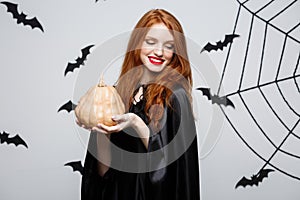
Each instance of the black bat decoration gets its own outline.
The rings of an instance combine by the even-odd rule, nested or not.
[[[232,106],[234,109],[235,107],[232,101],[228,98],[226,96],[220,97],[217,95],[212,95],[210,91],[210,88],[196,88],[196,90],[198,90],[202,91],[203,95],[207,97],[209,99],[207,100],[212,100],[212,104],[216,104],[215,103],[219,105],[223,105],[227,107],[228,106]]]
[[[83,167],[81,163],[81,161],[75,161],[67,163],[63,166],[71,166],[74,172],[76,171],[80,172],[81,176],[83,173]]]
[[[20,14],[18,11],[18,5],[10,2],[6,2],[4,1],[0,3],[4,5],[7,7],[7,11],[10,13],[12,13],[14,19],[17,19],[17,24],[23,23],[25,27],[25,25],[29,25],[32,29],[37,28],[39,28],[43,33],[44,31],[44,30],[42,26],[36,17],[30,19],[26,19],[27,15],[22,12]]]
[[[65,71],[64,75],[65,77],[68,72],[74,72],[72,71],[76,68],[78,68],[82,65],[84,65],[84,62],[89,54],[90,54],[90,48],[91,48],[95,45],[90,45],[86,47],[81,50],[82,54],[82,57],[79,57],[77,58],[75,63],[68,63],[68,64],[65,70]]]
[[[264,178],[267,178],[269,173],[275,171],[271,169],[261,169],[256,175],[252,175],[251,178],[252,179],[249,179],[245,177],[244,177],[236,184],[235,188],[239,187],[240,186],[246,187],[247,186],[251,186],[256,185],[257,187],[259,183],[263,181]]]
[[[4,132],[2,133],[0,133],[0,142],[2,145],[5,141],[8,144],[14,144],[15,146],[22,145],[26,147],[27,149],[28,147],[26,143],[18,134],[13,137],[10,138],[8,133]]]
[[[72,102],[70,99],[69,101],[60,107],[57,112],[59,112],[63,110],[67,110],[65,111],[70,112],[75,109],[77,105],[73,103]]]
[[[221,41],[217,42],[216,45],[214,45],[208,42],[203,48],[200,53],[204,52],[202,51],[206,51],[211,52],[209,51],[214,50],[216,51],[220,49],[221,51],[225,47],[230,43],[232,43],[234,38],[239,37],[239,35],[235,34],[231,34],[229,35],[225,35],[225,38],[223,42]]]

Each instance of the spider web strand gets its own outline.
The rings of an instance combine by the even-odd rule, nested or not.
[[[276,0],[271,0],[273,1],[270,1],[265,5],[261,8],[257,10],[254,14],[256,14],[256,15],[261,11],[267,7]]]
[[[279,116],[271,105],[270,103],[263,92],[260,87],[258,88],[261,94],[271,110],[272,110],[273,113],[283,126],[289,131],[291,131],[288,127]],[[299,136],[293,132],[292,131],[292,135],[296,137],[296,138],[300,140],[300,136]]]
[[[289,130],[287,126],[281,119],[270,104],[266,97],[262,91],[260,87],[260,82],[262,71],[264,55],[266,43],[267,33],[268,27],[268,23],[266,23],[264,32],[263,43],[262,51],[261,56],[260,67],[258,75],[257,87],[273,113],[286,129]],[[279,71],[281,64],[287,39],[287,35],[286,34],[285,38],[282,51],[279,65],[277,75],[279,72]],[[282,152],[283,152],[291,156],[295,157],[299,159],[300,157],[296,155],[294,155],[288,152],[282,150]],[[260,11],[272,2],[274,1],[272,1],[270,2],[262,8],[260,9],[255,13],[257,13]],[[271,141],[267,135],[263,132],[265,137],[270,141]],[[293,135],[299,139],[300,139],[300,137],[293,133],[292,133]],[[272,141],[271,144],[273,145],[276,149],[276,147]],[[295,27],[290,31],[288,32],[291,32]],[[249,112],[251,111],[247,109]],[[276,79],[275,83],[277,81]],[[276,78],[277,79],[278,75]]]
[[[300,56],[300,50],[299,53],[297,60],[295,69],[293,75],[295,76],[298,69]],[[300,94],[300,89],[298,84],[296,78],[294,78],[294,81],[297,89]],[[288,34],[293,31],[299,26],[300,26],[300,22],[292,28],[288,33]]]
[[[282,62],[284,53],[287,41],[287,34],[284,39],[284,42],[281,53],[278,66],[276,75],[275,79],[275,83],[276,82],[279,76],[280,71],[282,64],[281,66]]]
[[[243,64],[241,76],[238,90],[241,90],[242,84],[243,79],[245,70],[246,62],[248,55],[248,54],[250,43],[252,33],[252,29],[254,21],[254,14],[251,19],[250,29],[247,42],[246,50],[244,59]]]
[[[283,48],[281,54],[280,60],[277,72],[275,80],[277,80],[279,75],[281,64],[283,57],[284,52],[287,40],[289,33],[290,33],[296,29],[300,24],[299,22],[298,24],[288,31],[285,36]],[[296,72],[296,70],[294,74],[295,76]]]
[[[260,82],[262,71],[263,61],[265,49],[266,42],[267,32],[268,24],[265,25],[265,30],[264,35],[263,44],[261,56],[260,67],[258,75],[257,86],[261,85],[260,84]]]
[[[258,157],[265,162],[267,162],[267,160],[265,159],[251,147],[241,135],[229,118],[222,107],[220,106],[219,106],[222,112],[227,120],[234,131],[246,146]],[[275,169],[280,172],[292,178],[300,181],[300,177],[298,177],[287,172],[277,167],[271,163],[269,162],[268,164]]]
[[[231,47],[232,43],[230,43],[229,46],[225,62],[223,69],[222,74],[219,85],[217,93],[217,95],[219,95],[221,87],[224,77],[228,61],[231,50]],[[239,17],[240,16],[241,6],[249,1],[250,0],[247,0],[242,3],[238,2],[240,3],[238,10],[238,12],[236,17],[235,26],[234,24],[233,34],[235,33]],[[272,2],[275,0],[273,0],[267,4],[257,11],[258,12],[262,10]]]
[[[278,148],[265,132],[261,126],[259,124],[253,115],[246,103],[242,96],[242,95],[239,94],[241,100],[247,111],[251,118],[262,133],[266,139],[270,142],[275,149],[277,149]],[[290,153],[281,149],[278,150],[281,151],[283,153],[296,158],[299,159],[300,159],[300,156]]]
[[[279,79],[276,81],[271,81],[260,85],[259,87],[263,87],[276,83],[274,82],[279,82],[286,81],[286,80],[298,78],[300,75],[300,74],[298,74],[296,75],[290,76],[285,78]],[[224,96],[228,97],[241,93],[255,89],[259,88],[257,87],[259,86],[253,86],[242,90],[238,90],[238,91],[227,94]]]
[[[281,147],[285,142],[287,139],[291,134],[291,133],[297,126],[300,121],[300,117],[293,127],[285,137],[278,147],[273,153],[267,161],[262,168],[262,169],[267,165],[269,164],[271,160],[276,154]]]
[[[268,23],[277,17],[281,14],[286,10],[292,6],[293,4],[297,2],[297,0],[295,0],[292,2],[279,12],[268,20],[267,19],[267,23]]]
[[[242,3],[240,4],[244,4],[248,2],[249,1],[251,0],[246,0]],[[239,3],[240,3],[240,2],[239,1]]]
[[[277,80],[282,66],[282,62],[286,47],[286,45],[288,37],[287,37],[289,32],[290,33],[293,29],[289,31],[288,31],[286,35],[285,36],[283,45],[280,57],[276,75],[275,82],[277,88],[281,96],[285,103],[293,113],[299,117],[300,117],[299,112],[298,114],[295,110],[290,104],[285,97],[279,85]]]
[[[278,83],[279,82],[276,82],[276,86],[281,96],[286,104],[293,113],[299,117],[300,117],[300,114],[295,111],[295,109],[293,109],[293,108],[284,96],[284,95]]]
[[[267,7],[276,0],[272,0],[269,2],[261,8],[255,12],[253,13],[257,15],[258,13]]]
[[[297,70],[299,65],[300,56],[300,52],[299,51],[299,55],[297,61],[297,62],[293,75],[295,76]],[[294,78],[294,81],[296,85],[298,91],[300,94],[300,89],[298,84],[296,78]]]
[[[271,23],[269,23],[269,22],[258,15],[256,14],[243,4],[241,3],[237,0],[243,8],[247,10],[250,13],[262,21],[269,24],[272,27],[278,31],[286,35],[287,33],[281,29],[277,27]],[[300,41],[290,35],[288,35],[289,39],[290,39],[298,43],[300,43]]]
[[[227,66],[228,61],[231,49],[232,43],[230,43],[229,46],[225,62],[222,73],[220,81],[218,88],[217,95],[219,95],[222,83],[225,75],[225,71]],[[241,9],[241,5],[239,5],[238,12],[236,17],[235,26],[234,24],[233,34],[235,34],[236,29],[238,21],[240,14]],[[245,4],[248,0],[244,2]]]

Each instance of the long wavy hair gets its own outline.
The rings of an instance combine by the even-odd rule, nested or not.
[[[168,101],[173,89],[177,86],[180,86],[185,89],[187,96],[192,104],[191,87],[192,89],[192,75],[189,61],[187,51],[186,43],[182,27],[177,19],[170,13],[162,9],[153,9],[144,14],[140,20],[139,20],[131,34],[128,44],[120,75],[117,82],[116,87],[125,104],[126,110],[132,105],[133,95],[138,86],[144,70],[143,64],[140,58],[141,47],[147,33],[152,25],[160,23],[165,24],[174,38],[174,54],[169,64],[157,75],[153,81],[156,84],[148,84],[147,91],[143,96],[147,99],[145,107],[145,112],[152,128],[160,129],[159,121],[162,119],[164,107],[170,105]]]

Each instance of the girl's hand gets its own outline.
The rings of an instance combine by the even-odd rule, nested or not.
[[[93,131],[105,134],[110,134],[116,132],[118,132],[128,127],[132,127],[137,132],[143,143],[146,148],[147,149],[148,149],[148,145],[150,133],[150,131],[148,127],[140,117],[133,113],[125,113],[127,114],[117,115],[113,117],[112,118],[113,121],[117,122],[117,125],[113,126],[107,126],[103,124],[99,124],[95,127],[94,127],[90,130]]]
[[[125,113],[127,114],[117,115],[112,117],[112,120],[116,122],[117,124],[113,126],[107,126],[103,124],[99,124],[95,127],[92,128],[92,131],[94,131],[106,134],[112,134],[110,133],[118,132],[128,127],[133,127],[136,121],[137,115],[133,113]]]

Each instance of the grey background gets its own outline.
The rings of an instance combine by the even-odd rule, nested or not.
[[[206,1],[192,0],[185,1],[157,0],[150,1],[132,0],[125,1],[111,0],[95,2],[91,0],[72,1],[68,0],[36,1],[19,1],[19,10],[31,17],[36,16],[43,25],[45,32],[25,26],[18,25],[6,11],[5,5],[0,4],[0,24],[1,28],[0,47],[1,62],[0,75],[0,131],[9,132],[12,136],[19,133],[28,145],[28,150],[22,146],[0,145],[1,170],[0,175],[0,199],[6,200],[29,199],[79,199],[81,177],[78,172],[73,173],[71,168],[62,166],[67,162],[84,159],[88,132],[78,128],[74,121],[74,113],[61,112],[57,113],[58,108],[69,100],[76,102],[80,93],[78,89],[80,75],[89,69],[91,61],[87,61],[86,65],[64,77],[64,71],[68,62],[72,62],[81,54],[79,50],[91,44],[101,45],[123,33],[131,30],[139,18],[151,8],[163,8],[174,14],[180,21],[190,42],[191,51],[199,51],[208,41],[215,42],[224,39],[224,35],[232,33],[239,4],[234,0],[221,1],[217,0]],[[249,177],[257,172],[266,163],[256,156],[238,137],[226,120],[221,131],[215,134],[210,132],[211,126],[215,125],[213,110],[221,111],[198,92],[194,92],[194,105],[197,121],[201,170],[201,192],[203,200],[230,199],[287,199],[294,200],[299,199],[300,181],[291,178],[277,171],[273,172],[258,186],[234,189],[236,183],[244,176]],[[249,116],[237,95],[233,95],[231,99],[235,104],[235,110],[229,107],[224,109],[243,137],[266,160],[276,150],[265,138]],[[232,48],[223,85],[224,89],[223,94],[228,94],[237,90],[245,52],[251,17],[243,8],[236,32],[242,36],[236,39]],[[252,90],[242,94],[254,115],[273,142],[278,146],[288,131],[274,116],[266,104],[258,90]],[[243,88],[256,85],[265,24],[256,19],[253,29]],[[284,35],[269,27],[262,75],[261,79],[262,83],[274,80],[282,47]],[[298,118],[287,106],[281,97],[275,84],[262,88],[274,108],[290,129]],[[284,78],[293,74],[299,52],[299,43],[288,40],[279,78]],[[300,160],[279,152],[270,162],[286,172],[300,177]],[[300,6],[298,1],[294,6],[271,22],[286,32],[300,21],[299,11]],[[285,97],[296,111],[300,111],[299,94],[292,79],[279,84]],[[221,74],[228,48],[224,50],[202,55],[211,59],[204,64]],[[192,58],[191,62],[193,66],[194,87],[207,86],[214,77],[207,77],[198,67],[198,62]],[[106,80],[110,85],[114,82],[123,57],[118,57],[111,61],[106,74]],[[259,14],[267,20],[292,1],[276,0],[269,8]],[[281,148],[300,156],[300,140],[290,136]],[[256,10],[269,1],[250,0],[247,4],[251,9]],[[82,91],[88,90],[88,85],[94,85],[99,74],[95,73],[95,77],[85,81],[86,86],[81,86]],[[290,34],[300,41],[300,29],[298,28]],[[300,135],[299,125],[293,133]],[[208,145],[207,149],[203,150],[203,146]],[[198,44],[199,49],[193,45]]]

